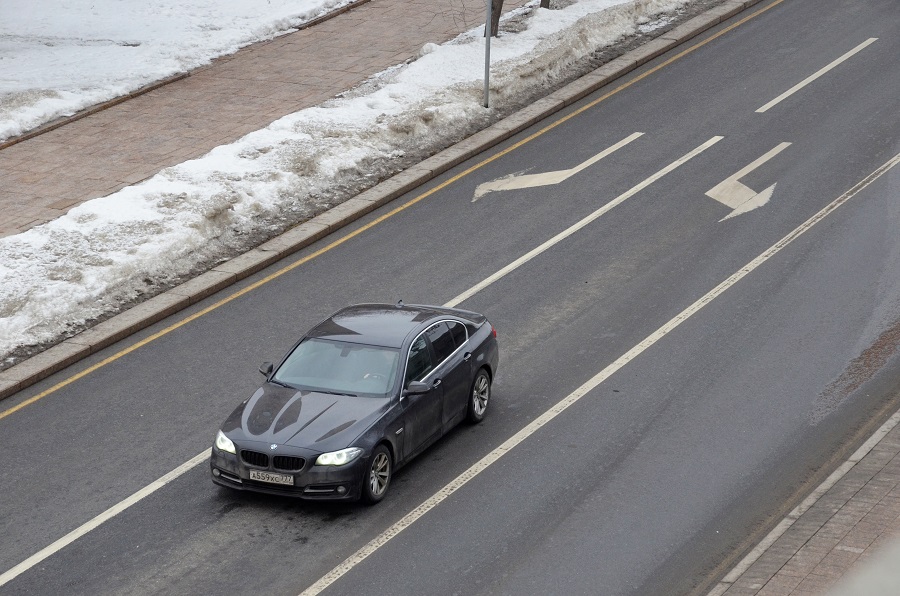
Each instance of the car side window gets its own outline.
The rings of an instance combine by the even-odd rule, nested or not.
[[[427,335],[434,349],[436,357],[436,362],[439,364],[451,355],[455,350],[454,340],[446,323],[441,322],[427,329],[425,335]]]
[[[450,329],[455,345],[457,348],[463,345],[467,340],[467,332],[465,326],[460,323],[452,321],[448,321],[448,325]]]
[[[421,381],[434,367],[424,334],[420,335],[413,343],[410,348],[404,383],[404,387],[411,381]]]

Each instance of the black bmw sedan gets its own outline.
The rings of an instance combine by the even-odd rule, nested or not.
[[[340,310],[309,331],[278,364],[264,363],[259,370],[267,380],[253,395],[239,405],[219,430],[212,449],[211,468],[213,482],[230,488],[314,499],[346,499],[376,503],[385,497],[394,472],[463,420],[478,423],[484,418],[500,356],[495,330],[484,316],[466,310],[400,304],[361,304]]]

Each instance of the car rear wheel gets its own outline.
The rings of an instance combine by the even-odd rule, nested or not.
[[[390,452],[384,444],[377,446],[371,456],[367,472],[364,480],[362,494],[363,501],[370,504],[376,503],[382,500],[386,494],[389,487],[392,475],[392,460]]]
[[[476,376],[471,389],[468,407],[468,420],[473,423],[477,423],[482,421],[485,415],[489,402],[491,390],[491,381],[489,376],[485,370],[481,369]]]

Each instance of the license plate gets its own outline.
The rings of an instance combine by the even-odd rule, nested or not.
[[[276,484],[292,486],[294,485],[294,478],[290,475],[254,470],[250,470],[249,475],[250,479],[252,480]]]

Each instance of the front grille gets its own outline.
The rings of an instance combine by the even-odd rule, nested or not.
[[[241,450],[241,457],[245,464],[266,468],[268,467],[269,459],[267,454],[249,450]]]
[[[288,456],[276,456],[273,458],[274,468],[277,469],[287,471],[298,471],[302,470],[305,464],[305,458]]]
[[[304,490],[304,494],[315,495],[321,496],[335,494],[339,485],[313,485],[307,486]]]

